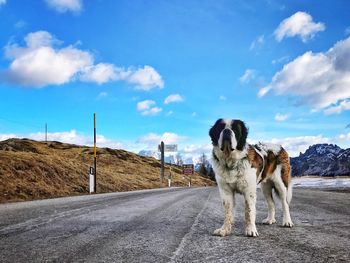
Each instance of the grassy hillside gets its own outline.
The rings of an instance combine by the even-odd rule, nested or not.
[[[44,143],[25,139],[10,139],[0,142],[0,202],[31,200],[85,194],[88,194],[88,174],[89,168],[93,163],[93,148],[55,142]],[[97,148],[97,192],[101,193],[165,187],[167,183],[160,184],[160,161],[150,157],[142,157],[133,153],[122,150],[115,150],[107,148]],[[188,181],[183,178],[180,167],[173,166],[172,178],[173,186],[186,186]],[[212,181],[196,174],[191,177],[194,186],[214,185]],[[167,164],[166,169],[166,176],[170,172]]]

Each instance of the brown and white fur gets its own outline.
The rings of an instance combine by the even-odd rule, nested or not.
[[[256,145],[251,145],[246,142],[248,130],[244,123],[240,120],[232,120],[218,119],[209,132],[213,146],[212,157],[213,167],[224,208],[224,222],[221,228],[215,230],[213,235],[225,236],[231,234],[234,215],[235,197],[235,193],[239,193],[243,195],[245,200],[245,235],[254,237],[259,236],[255,225],[256,213],[256,187],[261,182],[261,188],[268,206],[268,217],[262,222],[266,224],[272,224],[276,222],[275,217],[275,207],[272,192],[273,188],[281,199],[283,211],[283,226],[288,227],[293,226],[289,210],[289,205],[292,195],[291,172],[289,158],[287,153],[280,145],[264,144],[260,143]]]

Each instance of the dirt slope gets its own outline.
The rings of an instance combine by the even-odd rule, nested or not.
[[[93,148],[55,142],[44,143],[25,139],[10,139],[0,142],[0,202],[19,201],[58,197],[84,194],[88,194],[88,174],[89,168],[93,163]],[[122,150],[115,150],[107,148],[97,148],[97,189],[99,193],[166,187],[166,182],[160,185],[160,162],[150,157],[142,157],[133,153]],[[172,166],[172,172],[173,186],[186,186],[189,182],[182,176],[180,167]],[[194,186],[214,185],[212,181],[196,174],[191,177]],[[166,170],[166,177],[169,172],[168,164]]]

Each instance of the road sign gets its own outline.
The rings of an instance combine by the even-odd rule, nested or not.
[[[177,149],[177,145],[175,144],[164,144],[164,152],[175,152],[179,151]],[[161,151],[161,145],[158,145],[158,151]]]
[[[182,168],[183,168],[183,174],[188,175],[193,174],[194,172],[194,165],[192,164],[184,164]]]

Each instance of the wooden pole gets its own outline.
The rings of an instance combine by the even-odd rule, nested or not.
[[[96,181],[97,172],[96,167],[97,163],[97,159],[96,142],[96,113],[94,113],[94,190],[95,194],[97,192]]]

